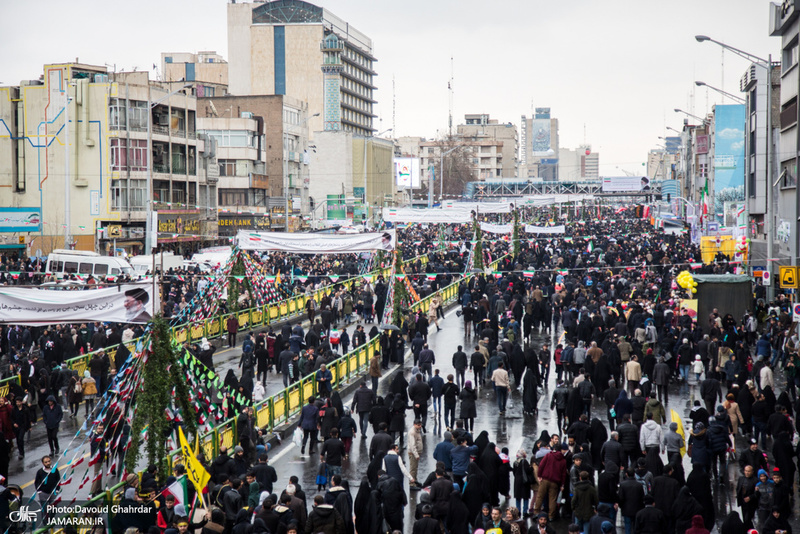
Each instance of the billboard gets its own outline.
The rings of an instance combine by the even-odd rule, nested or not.
[[[532,122],[530,135],[532,146],[532,154],[535,156],[544,156],[554,154],[551,145],[551,119],[533,119]]]
[[[41,209],[37,207],[35,208],[19,208],[8,207],[4,208],[0,208],[0,233],[5,232],[37,232],[41,231]]]
[[[649,178],[640,176],[620,176],[616,177],[602,177],[602,189],[604,193],[625,192],[649,192],[651,188]]]
[[[745,106],[740,104],[734,105],[715,105],[714,122],[714,199],[714,214],[724,213],[724,203],[729,202],[744,201],[744,182]]]
[[[413,157],[394,158],[396,184],[398,187],[411,188],[416,188],[420,187],[420,162],[419,158]]]

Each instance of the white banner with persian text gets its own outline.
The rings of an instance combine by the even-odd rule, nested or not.
[[[566,230],[565,225],[551,226],[543,226],[525,225],[525,232],[532,234],[564,234]]]
[[[0,324],[18,324],[41,325],[95,321],[127,323],[146,323],[151,320],[154,313],[153,285],[150,281],[145,283],[125,284],[98,289],[75,290],[41,289],[34,287],[0,287]]]
[[[508,234],[513,232],[513,224],[499,224],[484,222],[480,222],[480,226],[481,230],[488,233],[499,234]]]
[[[455,209],[440,209],[436,208],[426,209],[398,208],[383,208],[383,217],[384,221],[395,223],[449,223],[454,224],[471,222],[472,216],[469,210]]]
[[[391,251],[395,249],[396,243],[396,235],[395,230],[369,233],[349,234],[299,233],[265,232],[250,232],[240,230],[237,235],[237,242],[240,249],[244,250],[267,251],[281,251],[295,253],[315,254],[368,252],[378,250]]]

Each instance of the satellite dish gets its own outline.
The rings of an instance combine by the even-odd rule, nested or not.
[[[218,117],[218,113],[213,101],[209,100],[210,107],[213,115],[214,117]]]

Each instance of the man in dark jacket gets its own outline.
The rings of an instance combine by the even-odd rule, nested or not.
[[[63,411],[60,405],[56,403],[56,399],[53,395],[49,395],[46,400],[46,404],[42,407],[42,417],[46,430],[48,443],[50,447],[51,456],[61,451],[58,439],[58,434],[60,423],[63,418]]]
[[[662,357],[660,357],[653,371],[653,383],[656,385],[658,397],[665,406],[668,402],[668,388],[671,372],[669,367]]]
[[[273,489],[273,485],[277,480],[277,474],[275,469],[268,464],[269,456],[265,453],[261,453],[258,459],[258,462],[252,469],[255,475],[256,480],[259,484],[261,491],[265,491],[269,494],[271,494]]]
[[[359,388],[353,393],[353,401],[351,407],[351,411],[357,412],[359,416],[361,432],[361,440],[366,439],[366,434],[369,422],[368,422],[370,410],[371,410],[375,400],[375,394],[372,390],[368,388],[366,380],[363,380]]]
[[[426,426],[428,407],[428,401],[431,396],[431,388],[423,379],[422,375],[418,374],[408,389],[408,395],[414,409],[415,419],[421,420],[423,432],[426,432]]]
[[[446,428],[453,428],[455,421],[455,413],[459,391],[459,386],[454,382],[454,378],[452,374],[447,376],[447,381],[442,387],[442,393],[444,409],[444,424]]]
[[[567,436],[574,438],[575,444],[581,444],[588,443],[587,435],[588,435],[590,428],[587,415],[582,413],[578,420],[572,423],[567,430]]]
[[[654,506],[655,500],[651,495],[646,495],[643,500],[645,507],[638,512],[635,517],[635,525],[634,530],[635,534],[669,534],[666,517],[663,512]]]
[[[465,378],[465,372],[468,366],[467,355],[463,352],[463,348],[460,344],[457,351],[453,354],[452,361],[453,368],[456,370],[455,375],[456,383],[459,388],[464,386]]]
[[[767,470],[767,461],[764,453],[759,449],[755,438],[750,438],[749,447],[740,454],[739,462],[740,468],[744,472],[746,466],[752,466],[755,472],[761,469]]]
[[[371,460],[379,453],[386,454],[389,450],[394,442],[392,436],[388,434],[386,422],[381,422],[379,426],[379,431],[375,434],[374,434],[370,443],[369,454],[369,459]]]
[[[344,520],[339,512],[334,507],[329,504],[325,504],[325,498],[321,495],[314,495],[314,508],[308,516],[308,520],[306,520],[306,534],[346,534]]]
[[[669,532],[674,532],[675,528],[674,517],[671,513],[672,505],[677,499],[680,488],[680,483],[673,477],[674,468],[672,464],[667,464],[664,469],[663,475],[654,478],[652,486],[652,495],[654,499],[655,507],[661,511],[667,519]]]
[[[610,439],[602,445],[600,453],[602,465],[607,470],[609,469],[609,465],[614,464],[617,468],[626,466],[625,454],[622,445],[619,441],[619,433],[616,431],[612,431],[610,435]]]
[[[620,465],[627,465],[635,461],[638,457],[640,453],[639,430],[635,425],[631,423],[631,418],[630,414],[625,414],[623,418],[623,422],[616,428],[619,435],[619,439],[628,461]]]
[[[714,410],[717,400],[722,403],[722,395],[720,382],[715,378],[707,378],[702,381],[700,389],[701,396],[705,402],[706,408],[710,414],[716,412]]]
[[[625,479],[620,483],[619,490],[619,510],[624,520],[626,534],[630,534],[633,530],[636,515],[644,506],[644,499],[645,493],[642,485],[635,477],[635,472],[632,467],[628,467],[625,471]]]
[[[209,473],[211,477],[211,481],[216,484],[220,484],[223,483],[223,476],[229,478],[233,476],[234,469],[233,460],[227,453],[227,447],[221,445],[220,450],[220,454],[213,461],[209,469]]]
[[[615,429],[616,417],[611,415],[611,409],[619,395],[620,390],[616,387],[616,383],[613,379],[609,380],[608,387],[602,396],[607,408],[607,416],[609,428],[612,432]]]
[[[59,470],[52,468],[52,460],[50,456],[44,456],[41,461],[42,466],[37,472],[35,476],[35,487],[41,504],[52,503],[55,493],[58,488],[61,479]]]
[[[589,473],[586,471],[580,471],[580,480],[576,483],[572,489],[572,498],[571,502],[575,523],[580,527],[582,532],[584,531],[584,525],[589,522],[593,515],[595,510],[599,503],[597,490],[589,479]]]

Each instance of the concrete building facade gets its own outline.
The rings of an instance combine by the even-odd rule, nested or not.
[[[219,206],[224,212],[239,211],[271,214],[271,227],[284,228],[285,195],[289,198],[290,227],[299,228],[301,205],[307,209],[310,182],[309,167],[309,117],[306,104],[285,95],[261,95],[245,96],[227,95],[223,97],[198,98],[198,115],[202,120],[202,127],[211,137],[223,137],[218,149],[220,167]],[[247,139],[252,146],[241,147]]]
[[[110,254],[113,242],[131,252],[144,252],[146,214],[157,211],[152,230],[158,233],[158,242],[181,252],[216,238],[216,183],[206,178],[205,143],[196,136],[196,98],[181,91],[181,84],[157,84],[150,81],[146,72],[108,74],[107,68],[77,63],[44,65],[44,75],[38,80],[22,82],[18,87],[0,87],[0,207],[1,233],[25,240],[28,254],[46,254],[53,249],[70,247]],[[14,222],[23,214],[30,223]],[[145,194],[150,179],[151,199]],[[152,132],[148,138],[148,122]]]
[[[222,56],[213,51],[201,51],[196,53],[177,52],[161,54],[161,63],[162,75],[165,81],[172,82],[182,81],[189,82],[195,82],[192,88],[192,94],[198,97],[205,97],[224,96],[228,91],[228,65]]]
[[[394,158],[394,140],[370,136],[359,136],[349,132],[324,131],[317,132],[313,142],[315,149],[309,152],[310,164],[310,176],[309,203],[312,207],[312,220],[328,219],[326,204],[330,196],[335,196],[350,204],[352,213],[354,205],[359,205],[356,214],[363,213],[366,220],[374,216],[381,207],[393,205],[395,192],[393,156]],[[371,209],[363,210],[364,199]],[[357,225],[362,220],[354,220]]]
[[[229,91],[238,95],[278,94],[293,97],[308,103],[308,109],[313,117],[309,122],[310,131],[346,131],[361,135],[373,134],[374,77],[375,73],[372,40],[326,9],[300,0],[277,0],[269,2],[228,3]]]
[[[511,123],[500,123],[495,119],[491,119],[489,114],[466,114],[464,124],[457,125],[457,137],[462,140],[482,141],[497,141],[492,145],[483,145],[478,156],[479,176],[480,180],[517,177],[518,171],[517,155],[519,148],[519,142],[517,128]],[[487,147],[494,146],[494,150]]]
[[[571,181],[599,180],[599,153],[592,151],[590,145],[583,145],[575,149],[560,148],[558,160],[558,175],[560,180]]]

